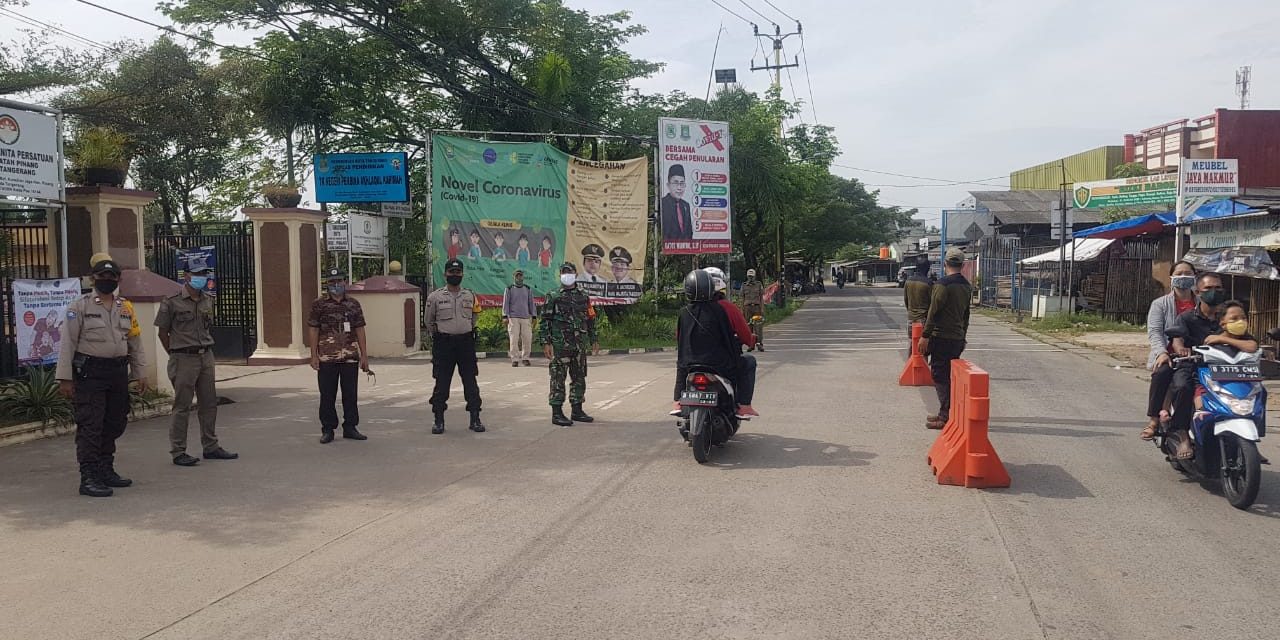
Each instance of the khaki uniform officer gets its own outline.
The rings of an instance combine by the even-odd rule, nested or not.
[[[444,417],[455,367],[462,380],[467,410],[470,414],[470,429],[478,433],[486,430],[480,420],[481,400],[477,381],[478,369],[475,334],[476,322],[481,309],[474,292],[461,287],[464,269],[461,261],[454,259],[445,263],[446,286],[429,293],[426,303],[426,324],[432,337],[432,360],[435,383],[430,402],[434,416],[432,434],[442,434],[445,430]]]
[[[211,332],[214,309],[213,298],[205,292],[208,286],[208,267],[202,264],[188,270],[182,291],[162,301],[155,322],[161,342],[169,355],[167,372],[175,392],[170,429],[171,455],[174,465],[194,467],[200,460],[186,453],[188,429],[193,397],[197,399],[203,458],[207,460],[235,460],[239,455],[221,448],[215,432],[218,401],[215,384],[214,340]]]
[[[67,309],[56,373],[61,394],[73,398],[76,424],[76,452],[81,474],[79,494],[94,497],[107,497],[113,494],[112,487],[129,487],[132,481],[119,475],[114,468],[115,443],[125,430],[130,407],[130,369],[140,391],[145,389],[143,371],[145,363],[139,328],[132,303],[115,294],[121,271],[112,259],[98,261],[92,268],[95,291],[73,301]]]

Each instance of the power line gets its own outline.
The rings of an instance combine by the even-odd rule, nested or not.
[[[804,70],[810,96],[810,104],[815,124],[819,122],[816,110],[816,101],[814,98],[813,88],[811,78],[809,71],[809,64],[807,60],[807,54],[805,48],[805,40],[803,30],[800,28],[801,54],[804,61]],[[797,24],[799,28],[798,20]]]
[[[932,177],[925,177],[884,171],[868,169],[835,163],[831,165],[855,171],[921,180],[925,180],[943,183],[948,183],[933,186],[954,186],[968,184],[983,186],[1004,186],[998,185],[985,184],[990,181],[1009,178],[1008,174],[977,180],[955,180]]]
[[[767,22],[775,26],[779,26],[773,20],[756,9],[752,6],[748,4],[745,0],[738,0],[742,5],[746,7],[751,11],[757,14]]]
[[[113,48],[88,38],[63,29],[55,25],[43,22],[34,18],[29,17],[11,9],[0,7],[0,12],[7,14],[11,17],[34,27],[42,27],[60,34],[79,43],[109,51],[113,50]]]
[[[224,50],[234,51],[269,62],[281,64],[277,61],[248,49],[222,44],[207,38],[186,33],[172,27],[166,26],[113,9],[85,0],[75,0],[80,3],[143,24]]]
[[[769,0],[763,0],[767,5],[771,7],[776,11],[788,19],[796,22],[800,21],[783,11],[779,7]]]
[[[789,67],[786,71],[791,89],[792,96],[794,102],[799,103],[800,101],[797,95],[793,78]],[[805,124],[802,108],[796,113],[802,124]]]
[[[709,0],[714,4],[721,8],[726,12],[736,17],[750,25],[754,27],[757,25],[741,15],[733,11],[721,3],[717,0]]]

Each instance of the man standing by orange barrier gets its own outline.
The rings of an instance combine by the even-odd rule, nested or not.
[[[929,282],[928,273],[931,266],[927,256],[921,256],[912,274],[904,284],[904,304],[907,310],[908,318],[907,334],[910,343],[912,332],[912,325],[916,323],[924,324],[927,318],[932,299],[932,292],[933,284]]]
[[[919,343],[919,352],[929,357],[931,373],[940,402],[939,414],[927,417],[926,426],[930,429],[941,429],[949,419],[951,378],[951,362],[960,357],[965,348],[970,317],[971,285],[961,273],[965,260],[965,254],[961,249],[953,247],[947,250],[944,260],[945,276],[933,287],[922,338]]]

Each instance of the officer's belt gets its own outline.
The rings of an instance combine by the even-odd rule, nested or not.
[[[82,361],[85,365],[103,367],[114,367],[127,366],[129,362],[128,356],[109,358],[91,356],[77,352],[75,358]]]
[[[472,336],[473,332],[469,331],[467,332],[458,334],[438,333],[433,334],[433,339],[453,339],[468,338]]]
[[[195,347],[190,347],[171,349],[170,353],[197,355],[201,355],[213,348],[210,346],[193,346]]]

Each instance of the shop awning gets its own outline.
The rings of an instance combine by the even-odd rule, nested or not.
[[[1114,240],[1109,238],[1084,238],[1073,240],[1074,248],[1074,262],[1086,262],[1097,258]],[[1020,260],[1018,264],[1029,265],[1041,263],[1055,263],[1059,261],[1060,249],[1054,249],[1035,256]],[[1068,244],[1065,248],[1065,261],[1072,261],[1072,246]]]
[[[1173,213],[1161,213],[1141,215],[1073,233],[1073,237],[1078,238],[1112,239],[1123,238],[1149,233],[1157,233],[1167,226],[1174,224],[1175,219]]]

